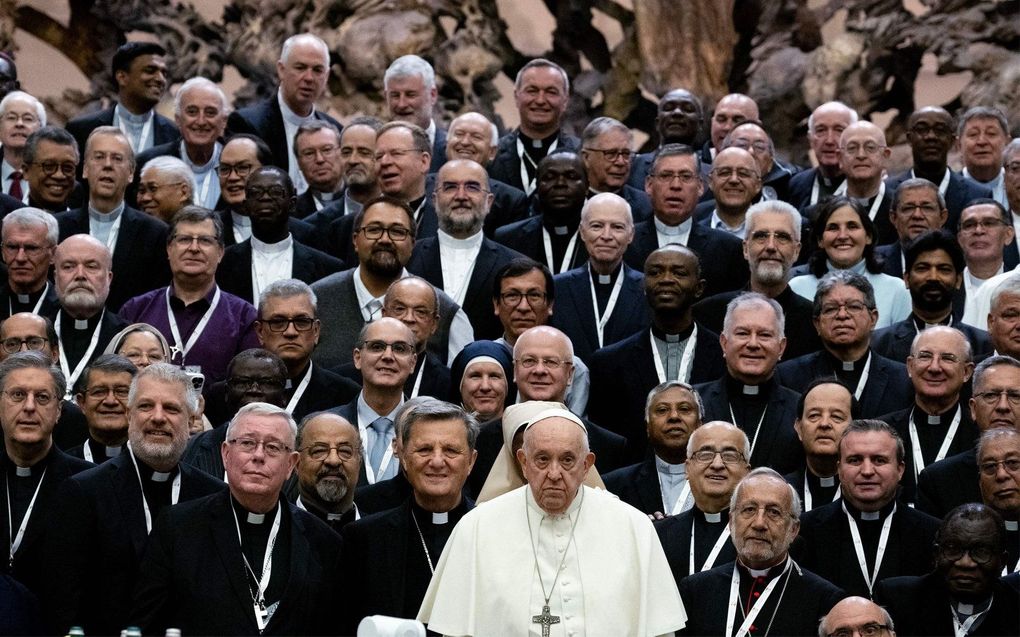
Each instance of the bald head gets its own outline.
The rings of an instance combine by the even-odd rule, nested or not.
[[[759,109],[755,101],[747,95],[736,93],[723,96],[716,105],[711,123],[711,140],[714,148],[720,148],[724,139],[734,127],[745,121],[752,120],[759,120]]]
[[[498,131],[495,125],[484,116],[476,112],[468,112],[459,116],[452,121],[449,127],[447,137],[446,155],[448,160],[459,159],[470,159],[484,166],[494,157],[498,143]]]
[[[829,612],[820,622],[818,633],[819,637],[825,637],[832,634],[852,634],[856,632],[861,635],[867,627],[876,626],[881,626],[886,628],[891,636],[895,637],[893,622],[887,611],[872,601],[862,597],[853,596],[843,599],[831,608]]]
[[[514,349],[514,376],[522,400],[541,400],[563,402],[573,375],[573,348],[569,338],[558,329],[548,326],[537,326],[523,332],[516,342]]]

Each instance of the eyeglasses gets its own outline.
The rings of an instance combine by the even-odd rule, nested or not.
[[[991,461],[980,464],[979,469],[986,476],[991,477],[995,476],[1000,465],[1004,467],[1007,472],[1012,473],[1020,472],[1020,458],[1009,458],[1001,461]]]
[[[852,142],[840,148],[841,151],[849,155],[857,156],[862,150],[865,155],[875,155],[886,147],[873,142],[867,142],[863,144]]]
[[[217,174],[221,177],[227,178],[231,172],[235,173],[240,178],[244,178],[248,176],[254,168],[253,164],[247,163],[230,164],[220,163],[216,168]]]
[[[463,188],[466,193],[470,195],[480,195],[489,191],[484,188],[481,183],[474,181],[468,181],[466,182],[443,182],[437,186],[437,190],[445,195],[452,195],[457,193]]]
[[[250,438],[236,438],[226,441],[232,445],[236,445],[243,452],[249,454],[253,453],[261,446],[266,456],[273,457],[278,457],[292,450],[289,446],[277,441],[267,441],[257,440]]]
[[[243,390],[251,388],[272,389],[281,389],[284,385],[284,381],[280,379],[267,377],[261,378],[237,377],[227,379],[227,384],[234,389]]]
[[[522,299],[527,299],[529,306],[534,307],[544,305],[547,298],[547,293],[535,291],[530,291],[523,293],[515,291],[500,294],[500,300],[506,305],[513,307],[518,305]]]
[[[1008,402],[1012,405],[1020,405],[1020,391],[1016,390],[992,390],[984,392],[975,393],[974,397],[989,406],[997,404],[1004,394]]]
[[[46,176],[51,176],[59,170],[64,176],[72,176],[76,173],[77,167],[77,163],[67,162],[60,162],[49,160],[51,161],[33,162],[25,162],[25,167],[34,165],[39,167]]]
[[[587,147],[582,150],[601,153],[606,160],[612,162],[622,159],[627,162],[631,161],[634,153],[629,149],[603,149]]]
[[[906,214],[911,213],[915,210],[920,210],[922,214],[929,215],[933,215],[938,213],[939,209],[937,205],[929,203],[917,204],[909,203],[899,204],[896,212]]]
[[[306,317],[287,318],[279,317],[268,319],[258,321],[267,326],[270,332],[279,333],[285,332],[292,323],[294,327],[299,332],[309,331],[315,324],[317,319]]]
[[[541,362],[546,369],[559,369],[560,367],[572,365],[572,361],[563,360],[555,358],[540,358],[532,356],[525,356],[515,360],[523,369],[530,369],[534,368]]]
[[[717,455],[721,457],[722,461],[725,465],[737,465],[746,463],[745,457],[743,453],[733,450],[728,450],[718,451],[710,449],[702,449],[692,453],[688,458],[702,464],[708,464],[714,461]]]
[[[924,365],[929,365],[937,358],[943,363],[955,365],[960,363],[961,361],[960,357],[951,353],[941,353],[937,355],[935,353],[925,350],[923,350],[910,357]]]
[[[316,158],[320,154],[325,157],[328,157],[334,154],[338,150],[338,146],[328,145],[318,148],[311,148],[303,149],[298,153],[300,158],[308,160]]]
[[[998,227],[1006,225],[1004,221],[1000,219],[984,219],[980,220],[969,220],[960,224],[960,232],[965,233],[971,233],[976,232],[979,227],[985,231],[990,231]]]
[[[876,623],[870,623],[861,626],[841,628],[827,635],[826,637],[852,637],[855,633],[861,637],[877,637],[885,631],[890,630],[890,626]]]
[[[971,558],[976,564],[983,565],[988,563],[996,556],[996,552],[990,547],[981,545],[975,546],[961,546],[950,541],[949,543],[935,545],[936,549],[944,559],[953,562],[960,560],[965,554],[969,554]]]
[[[794,242],[794,238],[790,233],[779,231],[772,231],[760,230],[752,233],[750,238],[752,242],[761,245],[766,244],[770,238],[774,240],[776,244],[784,246],[790,245]]]
[[[793,516],[785,512],[779,507],[775,505],[760,505],[749,503],[737,508],[737,515],[744,520],[749,520],[753,519],[757,516],[759,511],[763,511],[767,520],[772,523],[778,523],[789,517]]]
[[[246,198],[257,199],[267,194],[274,199],[281,199],[289,195],[286,188],[278,185],[266,187],[256,186],[247,186],[245,192]]]
[[[379,225],[371,225],[366,227],[360,228],[357,232],[363,233],[366,238],[373,241],[382,238],[384,231],[391,240],[397,242],[406,240],[411,234],[411,230],[403,226],[397,225],[386,227]]]
[[[100,386],[95,387],[89,388],[85,391],[86,396],[95,400],[100,400],[104,399],[112,392],[116,399],[122,401],[127,399],[129,394],[129,386],[116,386],[112,387]]]
[[[144,359],[153,362],[160,362],[166,359],[161,351],[155,350],[148,352],[137,350],[131,350],[129,351],[123,351],[119,353],[133,363],[137,363]]]
[[[11,113],[7,113],[3,115],[3,120],[8,123],[13,123],[22,122],[29,126],[39,122],[39,118],[35,114],[27,113],[23,114]]]
[[[22,339],[13,337],[2,340],[2,348],[6,353],[11,354],[19,352],[24,345],[28,350],[39,351],[43,349],[49,342],[47,338],[34,336]]]
[[[39,256],[51,246],[41,246],[33,244],[22,244],[6,242],[2,244],[2,249],[4,253],[13,257],[24,251],[25,255],[31,259]]]
[[[723,180],[728,179],[734,176],[741,180],[751,180],[758,179],[759,175],[755,172],[745,168],[720,167],[712,170],[711,174],[716,177]]]
[[[11,402],[20,404],[24,402],[30,395],[34,396],[35,403],[40,406],[45,406],[51,403],[55,398],[51,393],[44,391],[40,391],[17,389],[9,391],[4,391],[0,392],[8,398]]]
[[[216,236],[208,235],[175,235],[170,238],[174,245],[180,249],[187,249],[191,247],[193,243],[197,242],[200,248],[205,249],[209,249],[220,244]]]
[[[653,178],[660,183],[665,184],[670,184],[675,180],[679,179],[680,183],[684,185],[688,185],[696,182],[700,178],[697,174],[687,171],[675,172],[677,171],[661,171],[653,174]]]
[[[416,307],[412,308],[401,304],[393,303],[385,307],[386,313],[396,318],[404,318],[410,312],[417,321],[424,321],[437,316],[437,312],[431,308],[423,307]]]
[[[152,182],[148,183],[139,183],[137,190],[137,195],[145,195],[151,193],[154,195],[159,189],[174,186],[183,185],[183,182],[174,182],[163,184],[159,184]]]
[[[845,303],[838,303],[824,304],[821,309],[820,314],[822,317],[829,318],[835,317],[841,310],[845,309],[848,314],[855,315],[859,315],[866,312],[870,309],[864,302],[858,301],[850,301]]]
[[[342,462],[346,462],[352,460],[357,454],[353,446],[346,444],[342,444],[334,446],[323,444],[313,444],[299,450],[315,461],[321,461],[326,459],[332,451],[336,451],[337,455]]]
[[[409,343],[400,341],[389,343],[379,340],[364,341],[359,349],[369,352],[375,355],[383,355],[389,348],[395,356],[406,357],[413,355],[415,351],[413,345]]]

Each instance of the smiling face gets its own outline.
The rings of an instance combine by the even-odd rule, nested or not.
[[[430,162],[429,154],[415,149],[413,135],[410,129],[400,126],[385,130],[376,137],[377,174],[381,191],[385,194],[406,200],[412,200],[424,191],[424,183]]]
[[[222,196],[230,208],[235,209],[239,208],[245,199],[245,184],[250,173],[262,166],[257,157],[257,146],[251,139],[240,138],[228,142],[221,151],[219,178]],[[222,169],[226,166],[234,168],[228,173],[224,173]]]
[[[487,165],[495,155],[496,147],[493,142],[492,125],[488,119],[478,113],[470,112],[459,116],[452,121],[448,130],[446,155],[449,162],[455,159],[468,159],[474,161],[483,166]]]
[[[687,445],[687,474],[693,496],[701,508],[707,500],[718,502],[720,507],[726,506],[734,488],[750,469],[746,460],[733,464],[725,464],[720,453],[728,451],[745,454],[744,437],[738,428],[727,423],[714,422],[704,424],[693,432]],[[700,462],[693,456],[700,451],[711,451],[715,453],[710,462]]]
[[[550,417],[533,424],[524,432],[524,447],[517,451],[517,457],[535,500],[547,514],[556,515],[566,512],[576,495],[595,459],[594,454],[586,450],[585,433],[576,423],[562,417]]]
[[[500,364],[487,361],[470,362],[465,370],[460,389],[462,403],[465,409],[471,413],[477,414],[479,420],[485,422],[498,416],[502,412],[508,389],[506,376],[503,368]]]
[[[26,97],[14,97],[8,101],[4,110],[0,115],[0,143],[6,148],[17,150],[23,149],[29,135],[40,128],[42,123],[38,116],[35,101]]]
[[[386,82],[385,91],[386,100],[391,120],[398,120],[407,121],[425,129],[430,125],[432,118],[432,112],[437,99],[437,90],[435,86],[427,87],[423,78],[415,75],[400,77],[392,77]]]
[[[1012,224],[1004,221],[998,207],[990,204],[976,204],[963,209],[960,218],[959,242],[968,263],[995,263],[1003,259],[1003,249],[1013,241],[1015,234]]]
[[[886,145],[885,136],[881,129],[869,122],[861,121],[848,126],[839,137],[838,146],[836,151],[839,168],[853,182],[868,182],[882,178],[891,151]]]
[[[33,200],[37,200],[44,205],[58,207],[64,204],[75,186],[75,175],[78,162],[78,155],[73,146],[60,144],[45,139],[38,142],[33,163],[23,166],[24,176],[29,185]],[[53,170],[52,175],[46,172],[51,166]]]
[[[138,207],[148,214],[166,222],[170,220],[175,213],[191,201],[191,190],[187,183],[170,174],[151,166],[144,169],[140,175],[139,186],[137,197]]]
[[[189,428],[191,413],[188,407],[185,387],[181,384],[152,377],[138,378],[133,402],[129,404],[128,435],[133,452],[154,470],[165,471],[176,465],[184,451],[190,435]]]
[[[452,419],[418,421],[411,426],[407,443],[403,444],[400,460],[406,476],[411,485],[416,501],[429,510],[451,510],[461,499],[461,492],[477,456],[477,452],[469,447],[465,424],[458,418]]]
[[[522,129],[529,134],[537,132],[550,132],[559,127],[560,119],[565,111],[569,99],[563,75],[558,69],[548,66],[535,66],[524,71],[521,75],[519,86],[515,87],[514,94],[515,103],[520,117]]]
[[[89,371],[85,392],[76,395],[77,403],[84,414],[90,430],[94,436],[99,432],[98,438],[104,439],[115,434],[126,435],[128,424],[127,395],[133,376],[126,372],[110,372],[99,370]]]
[[[932,328],[922,332],[913,345],[911,354],[907,359],[907,370],[917,395],[937,403],[953,402],[957,399],[964,384],[969,380],[975,365],[966,359],[967,345],[965,337],[957,330],[950,328]]]
[[[759,194],[762,186],[760,169],[754,156],[743,148],[731,147],[722,151],[717,155],[710,173],[710,186],[719,207],[731,210],[745,210]]]
[[[180,99],[180,111],[175,117],[178,127],[187,146],[198,148],[211,148],[224,133],[227,117],[222,96],[218,89],[214,86],[200,84],[192,87]]]
[[[167,86],[167,68],[164,56],[152,54],[138,56],[132,60],[127,70],[116,71],[115,78],[118,85],[121,100],[151,108],[159,102]]]
[[[726,323],[728,327],[720,337],[720,342],[729,374],[741,382],[747,384],[758,384],[770,379],[786,345],[786,339],[782,334],[778,325],[778,319],[772,307],[763,303],[755,302],[736,307],[730,314]]]
[[[587,249],[592,264],[602,272],[612,271],[622,262],[623,256],[627,248],[633,240],[634,230],[630,211],[625,201],[612,195],[600,195],[598,200],[590,201],[579,228],[581,239]]]
[[[822,235],[817,247],[825,251],[829,261],[836,267],[840,269],[847,269],[860,262],[863,258],[865,247],[873,242],[873,238],[867,234],[866,230],[857,211],[848,205],[838,209],[829,216]]]
[[[538,327],[521,335],[514,348],[514,375],[521,400],[537,400],[563,402],[574,371],[568,338],[561,332],[549,327]]]
[[[675,89],[663,96],[659,102],[656,120],[656,128],[659,134],[661,144],[672,143],[684,143],[693,146],[700,131],[703,121],[703,110],[700,100],[687,90],[683,89]]]

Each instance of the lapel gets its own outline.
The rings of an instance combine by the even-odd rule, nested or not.
[[[138,477],[128,453],[123,453],[116,458],[110,460],[105,464],[117,467],[113,486],[116,500],[120,510],[119,519],[126,521],[127,527],[126,532],[130,539],[135,555],[141,556],[144,552],[148,534],[145,523],[145,517],[142,501],[143,496]]]
[[[860,407],[862,413],[875,413],[875,411],[881,403],[882,395],[887,384],[888,371],[883,361],[879,358],[877,353],[872,351],[873,360],[871,368],[869,372],[869,378],[861,395]],[[870,388],[876,388],[873,392]]]
[[[252,609],[252,598],[243,564],[243,558],[238,537],[237,525],[231,507],[229,492],[225,491],[215,501],[211,511],[210,530],[212,542],[237,603],[251,634],[255,634],[257,627]]]
[[[291,278],[297,279],[303,281],[311,282],[320,278],[317,268],[316,258],[311,249],[294,239],[293,242],[293,248]]]
[[[288,619],[292,614],[303,612],[305,608],[304,599],[306,595],[306,583],[308,579],[309,561],[312,557],[312,552],[306,534],[303,522],[295,512],[295,508],[282,495],[278,506],[284,508],[282,515],[290,518],[290,562],[288,566],[288,573],[282,597],[276,611],[267,625],[267,632]],[[281,520],[281,526],[288,522]]]
[[[437,237],[433,239],[424,239],[417,244],[415,250],[418,251],[418,256],[420,275],[433,285],[442,289],[444,285],[441,260],[441,251]],[[471,276],[473,281],[474,275]]]
[[[289,158],[287,150],[286,133],[281,109],[279,103],[277,94],[275,92],[268,99],[269,105],[266,122],[267,126],[265,140],[272,150],[275,159],[285,170],[289,168]]]
[[[633,243],[641,254],[648,254],[658,248],[658,239],[654,224],[654,220],[649,220],[638,225],[636,231]]]
[[[23,555],[28,553],[21,553],[42,537],[44,526],[44,518],[46,511],[46,503],[52,502],[59,485],[69,474],[68,466],[61,451],[54,446],[51,450],[50,457],[39,491],[37,502],[38,507],[34,508],[33,514],[29,519],[19,552]]]
[[[630,365],[632,372],[636,375],[634,387],[654,387],[660,384],[654,361],[650,334],[650,330],[644,330],[637,335],[637,346],[634,352],[634,364]],[[697,359],[697,349],[694,357]],[[629,364],[630,361],[623,361]]]
[[[663,506],[661,488],[659,484],[654,457],[647,458],[639,467],[636,477],[636,483],[639,499],[645,510],[652,511],[658,511]]]
[[[386,528],[380,533],[379,538],[394,541],[379,556],[381,563],[379,572],[387,574],[383,579],[389,583],[390,589],[386,595],[392,602],[394,608],[398,608],[403,605],[406,585],[406,566],[408,562],[406,535],[410,530],[413,524],[410,518],[412,514],[410,500],[406,500],[392,515],[388,516]]]
[[[233,220],[230,210],[225,208],[219,212],[221,221],[223,226],[224,242],[225,247],[229,247],[235,244],[233,229]]]
[[[563,290],[571,301],[567,306],[576,308],[576,313],[590,352],[595,352],[599,347],[595,322],[595,309],[592,302],[590,287],[590,281],[587,264],[584,266],[566,274],[562,280]],[[622,270],[620,276],[624,276]]]
[[[497,258],[498,249],[495,243],[487,238],[483,238],[468,285],[465,304],[478,296],[483,303],[488,305],[491,291],[487,288],[492,286],[489,282],[494,274]]]
[[[237,295],[251,302],[253,295],[253,286],[252,271],[253,257],[251,244],[251,240],[249,239],[235,245],[233,248],[238,257],[235,261],[235,266],[234,271],[227,273],[232,285],[233,289],[237,290]]]
[[[114,271],[127,272],[132,271],[133,259],[137,238],[136,227],[137,223],[135,211],[126,205],[121,215],[122,219],[114,249],[112,264]],[[159,249],[150,245],[149,249]]]

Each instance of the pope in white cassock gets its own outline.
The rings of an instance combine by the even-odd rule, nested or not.
[[[608,637],[669,635],[686,625],[687,616],[657,536],[647,516],[606,492],[581,485],[595,458],[589,450],[586,430],[577,415],[556,407],[536,415],[525,429],[523,448],[516,453],[528,484],[479,506],[461,519],[446,545],[417,618],[442,635],[487,637],[556,636]]]

